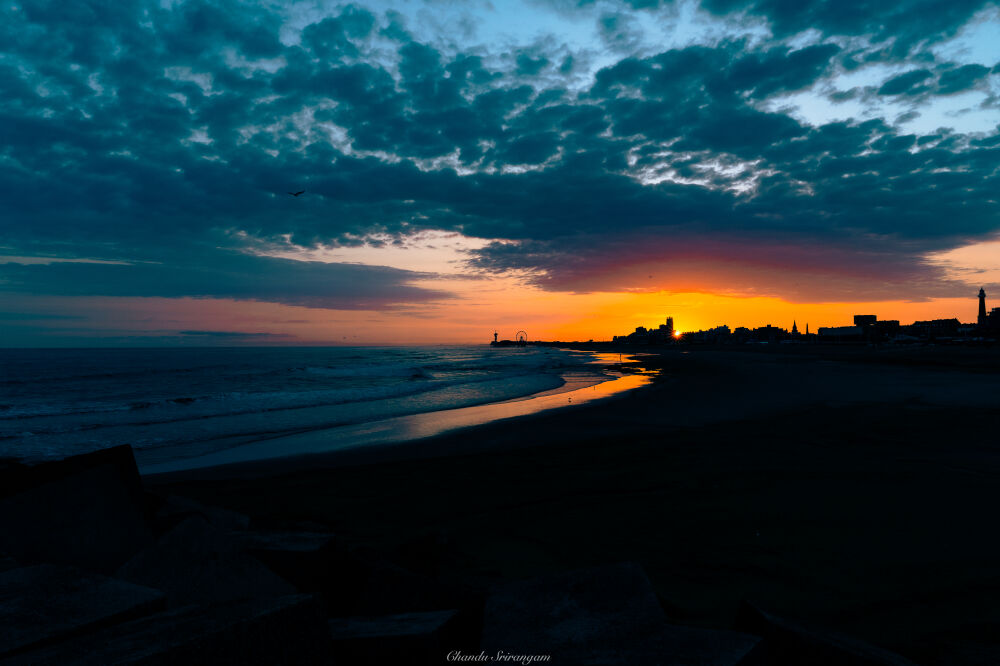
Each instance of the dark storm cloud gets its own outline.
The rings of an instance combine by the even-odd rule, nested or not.
[[[66,315],[39,313],[17,312],[0,312],[0,321],[14,322],[31,321],[58,320],[64,320],[83,319],[83,316]]]
[[[783,0],[701,0],[700,7],[717,16],[753,16],[766,21],[776,37],[781,39],[813,29],[824,35],[870,36],[876,41],[890,41],[892,53],[898,56],[918,45],[941,40],[953,35],[980,10],[996,4],[986,0],[956,0],[944,3],[936,0],[817,0],[806,2]],[[655,10],[673,7],[678,4],[675,0],[608,0],[609,4],[633,10]],[[595,0],[536,0],[539,4],[566,11],[572,8],[589,8],[600,4]]]
[[[882,96],[900,96],[918,101],[933,95],[945,96],[965,92],[975,88],[983,88],[990,72],[990,68],[977,64],[959,65],[949,62],[938,64],[933,70],[923,68],[913,70],[896,75],[885,81],[878,89],[876,94]],[[858,88],[853,91],[856,96],[862,94]]]
[[[544,265],[545,270],[533,275],[537,283],[551,290],[578,292],[605,290],[642,291],[645,285],[677,291],[696,291],[759,296],[779,296],[792,302],[894,300],[905,294],[916,301],[937,296],[969,295],[969,286],[948,277],[942,268],[889,249],[859,247],[832,242],[823,247],[797,243],[794,232],[767,239],[756,236],[748,237],[737,231],[718,239],[680,233],[668,239],[652,229],[624,238],[609,235],[598,238],[571,236],[516,245],[496,243],[476,259],[485,270],[509,267],[531,272]]]
[[[640,44],[643,34],[641,29],[632,18],[625,14],[608,12],[601,15],[598,20],[598,30],[601,37],[610,49],[621,52],[631,52]]]
[[[236,331],[202,330],[183,330],[176,332],[178,336],[223,339],[259,339],[263,338],[272,339],[281,339],[295,337],[285,334],[263,333],[255,333]]]
[[[974,87],[980,82],[986,78],[990,71],[987,67],[976,64],[969,64],[945,71],[939,78],[938,83],[937,94],[946,95],[962,92]]]
[[[751,91],[757,97],[766,97],[774,93],[795,91],[812,85],[820,75],[824,73],[833,57],[841,50],[838,46],[831,44],[822,44],[795,50],[775,49],[759,54],[751,54],[734,60],[727,81],[737,89]]]
[[[753,275],[779,293],[782,252],[787,270],[807,274],[811,265],[843,279],[804,279],[785,290],[797,297],[857,293],[851,275],[881,280],[907,297],[941,292],[922,256],[998,230],[996,135],[905,136],[881,120],[809,126],[763,103],[771,97],[808,89],[841,69],[849,55],[828,41],[794,48],[776,39],[756,46],[740,39],[615,60],[580,91],[564,79],[583,56],[544,41],[497,61],[475,50],[458,52],[415,38],[399,15],[378,15],[354,5],[305,28],[296,44],[279,40],[280,15],[239,3],[192,0],[166,8],[152,2],[50,4],[35,3],[0,25],[6,57],[0,63],[0,243],[21,253],[124,260],[131,265],[64,263],[0,266],[0,289],[68,295],[225,297],[335,308],[382,308],[443,297],[408,284],[418,275],[399,270],[252,257],[237,239],[284,240],[298,245],[355,243],[370,233],[403,234],[422,229],[459,230],[471,236],[519,241],[487,247],[474,260],[484,270],[528,269],[547,288],[573,290],[628,285],[621,266],[680,254],[732,263],[732,249],[767,255],[766,269],[751,261]],[[813,4],[793,12],[787,3],[712,1],[705,6],[715,12],[743,11],[767,16],[779,36],[810,26],[827,36],[871,34],[905,45],[938,40],[964,22],[983,3],[952,2],[932,20],[918,15],[922,2],[888,3],[865,12],[849,3]],[[982,84],[987,68],[929,63],[884,82],[878,92],[887,97],[951,94]],[[608,15],[608,43],[632,39],[627,20]]]
[[[226,252],[213,252],[199,256],[174,257],[161,263],[112,264],[108,263],[58,262],[42,264],[0,263],[0,282],[6,291],[66,296],[156,297],[210,297],[283,303],[314,308],[349,309],[390,309],[402,303],[420,302],[448,296],[442,293],[413,287],[406,283],[422,274],[383,267],[307,262]]]
[[[777,37],[781,38],[812,29],[827,35],[871,35],[877,41],[892,41],[895,54],[903,54],[919,43],[937,41],[952,35],[981,9],[992,4],[983,0],[953,0],[943,3],[935,0],[821,0],[814,2],[789,2],[785,0],[703,0],[701,6],[716,14],[743,12],[766,19]]]
[[[928,70],[924,69],[920,69],[901,74],[890,79],[879,88],[878,95],[890,95],[913,94],[931,89],[929,88],[928,79],[933,79],[933,74]]]

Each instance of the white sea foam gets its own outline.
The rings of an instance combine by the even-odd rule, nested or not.
[[[544,348],[498,349],[467,347],[344,349],[108,350],[85,352],[81,350],[38,350],[16,358],[0,355],[0,369],[6,382],[0,384],[0,455],[34,460],[62,456],[128,442],[138,450],[157,450],[159,456],[190,455],[190,450],[208,451],[248,438],[378,420],[392,416],[435,411],[520,397],[558,388],[567,376],[585,375],[598,382],[601,372],[587,365],[591,356]]]

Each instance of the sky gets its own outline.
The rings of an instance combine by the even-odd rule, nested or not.
[[[978,289],[1000,296],[1000,5],[979,0],[699,0],[447,0],[254,2],[228,0],[0,1],[0,346],[472,343],[525,330],[532,339],[599,340],[673,318],[680,331],[718,326],[844,326],[858,313],[903,321],[951,317],[975,321]]]

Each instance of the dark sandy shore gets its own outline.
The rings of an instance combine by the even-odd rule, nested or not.
[[[636,561],[645,569],[670,619],[682,624],[729,629],[742,599],[753,600],[776,612],[848,633],[926,664],[990,664],[1000,648],[1000,537],[995,518],[1000,501],[1000,350],[935,348],[896,350],[798,348],[769,350],[669,350],[645,358],[646,364],[664,369],[659,381],[616,400],[485,425],[364,455],[314,457],[283,466],[265,465],[146,478],[148,488],[192,497],[247,513],[256,524],[282,528],[321,526],[440,581],[483,590],[497,582],[609,562]]]

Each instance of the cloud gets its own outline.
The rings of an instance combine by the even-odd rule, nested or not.
[[[602,238],[567,237],[517,244],[493,244],[482,251],[474,261],[485,270],[524,270],[529,281],[548,290],[582,293],[594,291],[667,292],[702,292],[744,297],[757,296],[779,297],[792,302],[855,302],[906,299],[912,300],[967,295],[969,287],[919,255],[911,255],[878,248],[862,249],[849,244],[820,246],[796,241],[795,236],[767,239],[733,233],[721,239],[702,235],[666,237],[654,231]]]
[[[944,71],[939,78],[936,93],[942,95],[948,95],[962,92],[974,87],[988,75],[990,71],[987,67],[976,64],[969,64]]]
[[[739,284],[791,298],[861,298],[867,292],[917,299],[953,290],[922,258],[998,231],[998,134],[948,130],[914,136],[878,117],[807,124],[795,110],[770,103],[784,95],[823,89],[853,61],[861,71],[879,59],[908,70],[880,83],[881,104],[919,103],[928,95],[953,95],[987,85],[984,65],[929,62],[920,49],[952,34],[985,4],[957,0],[931,13],[927,0],[887,3],[867,12],[850,3],[707,0],[702,8],[719,15],[764,16],[774,34],[755,41],[730,33],[680,47],[638,48],[641,19],[610,11],[601,21],[606,41],[587,53],[549,35],[511,49],[419,34],[400,17],[351,5],[313,20],[246,3],[200,0],[174,4],[131,0],[119,3],[29,4],[0,24],[6,55],[1,65],[0,240],[10,254],[123,261],[129,265],[69,263],[0,265],[0,289],[44,294],[234,298],[329,308],[384,309],[448,298],[448,294],[413,286],[424,274],[391,269],[249,256],[229,232],[309,248],[435,229],[506,241],[469,254],[480,271],[526,270],[539,285],[552,290],[642,289],[629,265],[687,266],[659,284],[684,285],[701,275],[716,290]],[[583,63],[606,62],[589,80]],[[654,9],[652,2],[630,2],[630,10]]]
[[[228,331],[212,330],[183,330],[176,332],[178,336],[201,338],[220,339],[282,339],[295,337],[285,334],[280,334],[261,332]]]
[[[931,89],[926,81],[933,78],[933,74],[928,69],[920,69],[901,74],[890,79],[881,86],[878,91],[878,95],[888,95],[913,94]]]
[[[615,12],[605,12],[597,19],[598,33],[608,48],[620,52],[628,53],[634,51],[642,41],[643,33],[636,20],[627,14]]]
[[[66,315],[47,313],[17,312],[0,312],[0,320],[11,322],[34,321],[59,320],[66,320],[83,319],[83,316],[71,315]]]
[[[201,256],[161,257],[167,261],[125,264],[68,263],[34,264],[0,263],[0,291],[60,296],[158,297],[175,298],[189,297],[251,300],[309,307],[351,310],[390,309],[404,303],[426,302],[447,297],[446,293],[412,286],[408,284],[423,274],[384,267],[328,263],[246,255],[241,253],[205,251]]]
[[[954,0],[945,4],[934,0],[908,0],[872,3],[855,0],[831,2],[792,3],[781,0],[703,0],[701,6],[714,13],[723,14],[739,12],[762,17],[767,20],[776,37],[781,38],[814,29],[824,35],[868,35],[875,41],[891,41],[894,53],[901,56],[920,43],[940,41],[953,35],[983,8],[993,3],[982,0]]]

